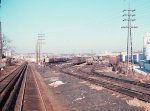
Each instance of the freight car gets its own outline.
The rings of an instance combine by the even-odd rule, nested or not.
[[[115,56],[111,56],[107,57],[109,58],[109,66],[112,66],[117,65],[118,61],[118,57],[114,55]]]
[[[65,62],[67,61],[67,58],[54,58],[54,63]]]
[[[66,58],[50,58],[46,57],[48,58],[44,58],[44,62],[47,63],[54,63],[65,62],[69,60]]]
[[[86,61],[85,57],[73,57],[72,60],[72,64],[77,65],[84,63],[86,63]]]

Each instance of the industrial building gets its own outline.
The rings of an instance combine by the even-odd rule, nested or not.
[[[132,59],[133,57],[133,63],[137,64],[138,63],[140,67],[145,69],[146,71],[150,71],[150,36],[147,32],[146,36],[144,36],[143,41],[143,52],[137,52],[135,53],[134,51],[133,56]],[[119,56],[118,54],[118,59],[123,62],[127,61],[127,53],[125,52],[121,52]],[[129,53],[129,60],[131,63],[131,56]]]
[[[143,46],[143,51],[144,57],[145,63],[144,61],[143,67],[144,69],[150,71],[150,34],[149,36],[148,32],[144,38],[144,39],[143,43],[144,41]]]
[[[137,53],[133,53],[133,63],[136,63],[134,64],[139,63],[139,61],[144,60],[144,54],[140,52],[135,52]],[[118,55],[119,60],[123,62],[127,61],[127,53],[125,52],[121,52],[120,55]],[[129,55],[129,61],[131,61],[131,55]]]

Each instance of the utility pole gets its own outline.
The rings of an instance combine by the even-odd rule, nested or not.
[[[36,63],[38,64],[39,63],[38,56],[38,42],[37,40],[36,47]]]
[[[0,63],[2,61],[3,49],[3,44],[2,35],[1,24],[1,20],[0,22]]]
[[[45,41],[44,36],[45,38],[45,34],[38,34],[38,38],[36,46],[36,61],[39,65],[41,62],[41,50],[43,42],[44,39]]]
[[[2,60],[3,49],[3,45],[2,34],[1,21],[0,19],[0,63]],[[1,0],[0,1],[0,9],[1,7]]]
[[[127,19],[123,19],[123,21],[127,21],[128,23],[127,24],[129,25],[121,27],[122,28],[127,28],[128,30],[127,34],[128,32],[127,37],[127,67],[126,72],[128,75],[129,67],[129,48],[130,46],[131,56],[131,70],[133,73],[133,54],[132,39],[132,28],[137,28],[137,26],[132,26],[132,22],[136,20],[132,18],[136,15],[132,13],[136,12],[135,11],[135,9],[130,9],[130,4],[128,10],[123,10],[123,12],[127,12],[127,14],[124,14],[123,17],[127,17]]]

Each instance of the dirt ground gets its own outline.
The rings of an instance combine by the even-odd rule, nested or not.
[[[150,83],[150,74],[144,75],[140,74],[136,72],[132,73],[130,73],[127,75],[128,74],[117,73],[112,71],[112,67],[108,67],[104,65],[98,64],[90,65],[83,64],[74,66],[73,67],[77,68],[75,69],[80,69],[84,71],[85,72],[91,72],[92,68],[93,69],[97,72],[101,72],[111,76],[125,78],[126,79],[138,81],[148,83]]]
[[[49,92],[49,95],[50,93],[52,97],[50,97],[52,105],[54,105],[55,108],[57,103],[58,106],[57,102],[58,102],[60,106],[64,107],[65,111],[150,111],[149,106],[149,104],[142,105],[134,104],[133,103],[135,99],[125,96],[115,92],[109,90],[99,86],[93,85],[87,82],[80,80],[68,75],[62,74],[64,73],[57,72],[53,70],[48,67],[39,67],[35,66],[37,71],[38,71],[44,82],[48,88]],[[142,101],[138,101],[139,104],[144,104],[142,103],[144,102],[140,103]],[[54,110],[57,111],[59,110]]]

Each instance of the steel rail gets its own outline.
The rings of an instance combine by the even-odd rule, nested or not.
[[[17,96],[19,92],[19,90],[21,86],[22,81],[24,76],[24,74],[26,70],[27,66],[26,65],[23,69],[23,70],[20,75],[20,76],[15,85],[13,90],[10,94],[10,95],[5,104],[2,111],[9,111],[13,109],[14,109],[14,108],[16,101]]]
[[[13,77],[9,78],[6,78],[2,81],[0,83],[3,84],[1,83],[6,81],[7,82],[3,85],[5,86],[1,86],[0,93],[0,95],[2,95],[6,87],[10,84],[11,84],[11,83],[18,75],[17,71],[20,72],[22,71],[23,67],[19,67],[16,71],[13,72],[11,76]],[[9,75],[8,77],[10,77]]]
[[[13,99],[14,100],[13,98],[18,94],[16,94],[18,90],[20,87],[23,77],[24,74],[27,66],[27,63],[24,64],[18,69],[14,71],[15,76],[12,78],[11,79],[6,86],[5,85],[0,95],[0,105],[1,103],[0,108],[0,110],[9,110],[10,106],[12,103]]]
[[[150,94],[145,94],[147,93],[137,91],[127,88],[116,85],[106,82],[105,82],[91,78],[88,78],[82,75],[72,74],[74,73],[63,71],[65,70],[60,71],[66,74],[70,75],[83,80],[88,81],[93,84],[105,87],[105,88],[118,92],[129,96],[132,97],[138,98],[138,99],[143,101],[148,102],[150,103]]]

